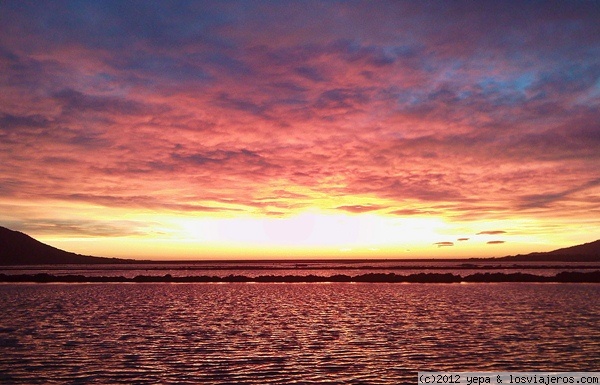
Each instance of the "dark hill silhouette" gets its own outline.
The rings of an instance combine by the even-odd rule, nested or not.
[[[0,226],[0,265],[25,265],[58,264],[99,264],[120,263],[133,262],[133,260],[87,256],[61,250],[38,241],[31,237],[23,233],[5,228]]]
[[[548,252],[538,252],[522,255],[511,256],[500,258],[501,260],[520,261],[526,262],[529,261],[550,261],[573,262],[600,262],[600,240],[596,240],[596,241],[575,246],[563,248]]]

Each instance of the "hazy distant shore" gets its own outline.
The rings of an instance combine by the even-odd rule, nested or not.
[[[524,273],[477,273],[463,276],[449,273],[422,273],[406,275],[375,273],[370,273],[353,276],[339,274],[330,276],[305,275],[307,276],[293,275],[278,276],[274,275],[264,275],[256,277],[252,277],[241,275],[231,275],[223,277],[211,276],[198,276],[174,277],[169,274],[162,276],[152,276],[140,275],[133,278],[128,278],[121,276],[99,276],[70,275],[58,276],[46,273],[12,275],[0,274],[0,282],[8,283],[14,282],[53,283],[112,283],[126,282],[137,283],[224,283],[332,283],[336,282],[387,283],[451,283],[472,282],[477,283],[510,282],[587,283],[600,283],[600,270],[590,272],[561,272],[551,277]]]
[[[270,260],[234,261],[177,261],[171,262],[161,261],[108,264],[86,264],[85,269],[114,270],[138,270],[142,269],[154,271],[169,270],[189,271],[200,270],[206,271],[215,270],[257,270],[261,271],[298,270],[427,270],[524,270],[562,269],[566,271],[571,269],[584,270],[594,270],[600,267],[598,263],[585,264],[569,263],[552,264],[551,262],[517,263],[495,261],[487,261],[460,263],[466,261],[453,259],[419,260],[325,260],[291,261]],[[30,264],[26,265],[0,265],[0,270],[36,270],[42,268],[46,270],[61,270],[67,268],[77,268],[83,264],[59,264],[49,265],[43,264],[35,265]],[[420,264],[410,264],[416,262]]]

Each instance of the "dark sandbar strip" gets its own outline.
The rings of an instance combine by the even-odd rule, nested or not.
[[[302,275],[287,275],[283,276],[271,275],[264,275],[256,277],[251,277],[240,275],[229,275],[224,277],[210,276],[198,276],[174,277],[169,274],[162,276],[146,276],[142,275],[131,278],[119,276],[94,276],[72,275],[57,276],[46,273],[14,275],[0,274],[0,282],[68,283],[115,282],[146,283],[150,282],[163,283],[192,283],[196,282],[219,283],[311,283],[355,282],[376,283],[435,283],[486,282],[565,282],[588,283],[600,283],[600,270],[591,272],[561,272],[553,276],[545,276],[523,273],[479,273],[463,276],[450,273],[422,273],[406,275],[400,275],[392,273],[370,273],[352,276],[338,274],[330,276]]]

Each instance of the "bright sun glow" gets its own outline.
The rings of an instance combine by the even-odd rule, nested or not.
[[[257,246],[273,245],[287,247],[315,248],[328,247],[387,247],[399,244],[418,244],[439,238],[448,227],[442,220],[435,218],[394,218],[371,214],[354,215],[344,214],[330,214],[319,212],[309,212],[285,218],[213,218],[183,219],[175,221],[183,230],[179,236],[201,242],[228,244],[245,244]]]
[[[281,217],[252,215],[236,216],[222,216],[160,215],[146,210],[130,211],[110,211],[88,208],[98,216],[105,215],[122,218],[121,222],[112,222],[130,231],[128,236],[121,236],[108,233],[100,237],[39,237],[54,246],[83,253],[93,248],[97,254],[108,256],[160,259],[266,258],[314,258],[325,257],[348,258],[374,257],[388,258],[471,257],[491,255],[506,255],[526,251],[537,251],[547,245],[547,239],[530,231],[541,226],[538,221],[525,219],[503,219],[491,223],[483,220],[466,222],[455,222],[440,216],[408,216],[386,215],[379,213],[341,213],[335,210],[319,210],[315,209]],[[144,223],[144,227],[130,229],[132,225]],[[565,233],[564,236],[574,236],[576,233]],[[66,206],[64,212],[68,212],[70,207]],[[100,227],[95,231],[105,231]]]

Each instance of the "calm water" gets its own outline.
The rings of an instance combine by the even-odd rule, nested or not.
[[[333,383],[377,384],[416,383],[416,370],[448,370],[591,371],[600,369],[600,284],[544,284],[509,283],[505,284],[0,284],[0,383],[83,383],[278,384]]]

